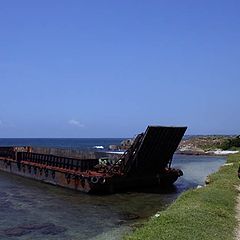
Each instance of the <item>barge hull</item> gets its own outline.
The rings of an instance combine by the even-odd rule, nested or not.
[[[181,171],[175,169],[171,174],[165,175],[161,177],[157,176],[139,177],[129,177],[125,178],[121,177],[109,178],[107,182],[103,183],[91,183],[91,177],[87,177],[82,179],[76,178],[73,173],[70,177],[69,173],[65,173],[61,171],[49,169],[48,170],[39,168],[29,167],[29,165],[25,165],[25,167],[19,167],[18,163],[12,159],[8,159],[0,158],[0,170],[8,173],[31,179],[36,180],[41,182],[74,190],[87,193],[111,193],[124,190],[138,188],[143,188],[151,186],[155,186],[159,185],[165,187],[172,184],[182,175]]]
[[[68,176],[66,173],[54,170],[48,169],[35,168],[32,166],[27,165],[24,167],[20,166],[20,168],[16,162],[9,159],[2,159],[1,157],[0,162],[0,170],[13,174],[32,179],[40,181],[46,183],[54,185],[68,188],[88,193],[89,192],[94,189],[90,185],[87,179],[82,179],[80,182],[80,179],[73,179],[72,176]]]

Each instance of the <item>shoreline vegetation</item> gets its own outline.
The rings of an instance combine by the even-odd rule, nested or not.
[[[194,136],[184,139],[180,142],[179,146],[176,152],[177,154],[194,155],[215,155],[219,156],[224,155],[235,154],[239,152],[240,148],[240,136],[223,136],[214,135],[210,136]],[[133,143],[135,139],[129,139],[122,141],[120,145],[110,145],[109,148],[110,151],[124,151],[128,149]]]
[[[177,150],[177,153],[183,154],[198,155],[225,155],[238,153],[240,148],[240,136],[218,136],[212,135],[214,136],[200,136],[192,137],[187,139],[183,139],[180,144]]]
[[[165,210],[158,213],[145,223],[144,226],[137,229],[132,233],[124,237],[125,240],[136,240],[140,239],[151,240],[157,239],[168,240],[184,239],[189,240],[195,239],[208,240],[210,239],[215,240],[232,240],[235,236],[235,230],[237,226],[236,211],[236,203],[239,192],[236,187],[239,183],[239,180],[237,176],[237,171],[239,163],[240,154],[228,155],[227,162],[217,172],[210,175],[207,182],[208,184],[201,188],[192,189],[185,192],[171,205]]]

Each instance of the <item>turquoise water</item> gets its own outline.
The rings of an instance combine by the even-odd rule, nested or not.
[[[141,192],[131,192],[100,196],[88,195],[66,189],[45,184],[39,182],[0,172],[0,239],[28,240],[31,239],[61,240],[98,239],[121,239],[123,235],[131,230],[153,215],[158,211],[165,209],[169,204],[177,198],[180,193],[188,189],[204,184],[204,180],[206,176],[215,171],[224,163],[225,159],[220,157],[185,156],[181,155],[176,155],[174,159],[174,166],[181,168],[185,175],[179,179],[172,189],[162,190],[157,188],[151,189],[146,189]]]

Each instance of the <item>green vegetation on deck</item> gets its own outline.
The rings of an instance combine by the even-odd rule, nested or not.
[[[228,156],[228,163],[233,163],[233,165],[224,166],[220,168],[220,170],[209,177],[210,182],[206,187],[190,190],[182,194],[169,208],[164,211],[160,212],[160,216],[152,218],[143,226],[130,235],[125,238],[131,240],[139,239],[150,240],[158,239],[175,240],[179,239],[200,240],[222,240],[234,239],[234,231],[237,223],[235,216],[236,198],[238,194],[236,187],[240,182],[240,181],[237,177],[238,161],[240,160],[240,154]]]

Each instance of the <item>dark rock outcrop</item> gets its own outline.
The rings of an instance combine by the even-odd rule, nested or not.
[[[5,229],[1,231],[0,232],[0,236],[17,237],[19,237],[34,232],[46,235],[56,235],[60,233],[65,232],[67,229],[65,227],[54,225],[56,224],[48,223],[45,223],[41,224],[33,224],[19,225],[15,227]]]

